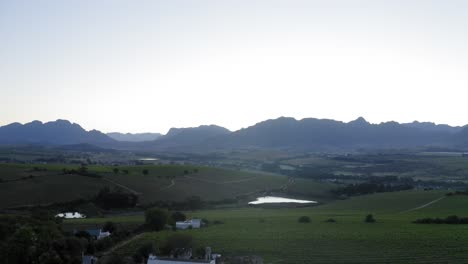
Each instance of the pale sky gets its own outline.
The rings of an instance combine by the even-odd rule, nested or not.
[[[410,122],[414,120],[461,125],[468,124],[468,1],[371,0],[367,1],[337,0],[310,1],[239,0],[223,1],[219,0],[167,1],[68,0],[42,1],[0,0],[0,125],[16,122],[45,121],[65,119],[81,124],[85,129],[96,129],[106,132],[165,132],[171,127],[187,127],[205,124],[215,124],[234,130],[279,116],[329,118],[348,122],[361,116],[374,123],[389,121]]]

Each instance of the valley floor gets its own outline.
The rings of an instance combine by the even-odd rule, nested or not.
[[[193,212],[190,216],[208,219],[212,222],[216,220],[224,223],[197,230],[177,231],[191,233],[194,238],[196,246],[211,246],[215,252],[223,254],[250,255],[258,255],[263,257],[266,263],[421,263],[468,263],[468,225],[428,224],[413,224],[414,219],[429,217],[439,217],[444,218],[449,215],[468,216],[468,196],[460,195],[446,197],[444,191],[404,191],[406,192],[386,193],[363,196],[315,207],[274,209],[256,208],[199,211]],[[147,232],[118,249],[117,253],[122,255],[131,254],[145,242],[152,241],[158,244],[174,231]],[[74,220],[67,221],[68,225],[95,224],[110,220],[117,222],[143,222],[143,216],[129,216],[129,217]],[[364,223],[364,217],[370,212],[376,217],[377,223]],[[296,220],[301,216],[310,216],[311,223],[300,223]],[[325,221],[331,218],[335,219],[335,223]]]

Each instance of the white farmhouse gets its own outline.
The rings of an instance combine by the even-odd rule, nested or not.
[[[201,223],[202,223],[201,219],[190,219],[192,220],[182,221],[176,222],[176,229],[179,229],[183,230],[191,228],[195,229],[199,229],[201,227]]]

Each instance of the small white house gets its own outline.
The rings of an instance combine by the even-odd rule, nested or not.
[[[189,229],[190,227],[194,229],[198,229],[201,227],[201,223],[202,223],[201,219],[190,219],[192,220],[182,221],[176,222],[176,229],[180,229],[182,230]]]

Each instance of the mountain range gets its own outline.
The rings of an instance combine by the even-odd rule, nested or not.
[[[81,144],[83,143],[96,145],[109,144],[115,143],[115,140],[97,130],[85,131],[80,125],[64,120],[58,120],[51,122],[43,123],[39,121],[34,121],[26,124],[14,123],[0,127],[0,144],[5,145],[33,144],[44,145],[62,145]]]
[[[79,125],[65,120],[43,123],[39,121],[23,124],[15,123],[0,127],[0,145],[19,145],[23,144],[56,145],[89,144],[101,147],[120,149],[155,151],[173,151],[177,152],[227,150],[249,148],[280,149],[302,151],[330,151],[366,149],[410,148],[419,147],[468,148],[468,126],[462,127],[455,127],[425,122],[402,123],[392,122],[386,122],[378,124],[371,124],[361,117],[348,123],[327,119],[306,118],[299,120],[288,117],[279,118],[263,121],[249,127],[232,132],[225,128],[214,125],[202,126],[190,128],[173,128],[165,135],[154,133],[132,134],[111,133],[105,134],[96,130],[86,131]]]
[[[126,133],[113,132],[105,134],[112,138],[118,141],[136,142],[151,141],[155,140],[162,136],[162,134],[158,133],[136,133],[134,134],[130,133]]]

